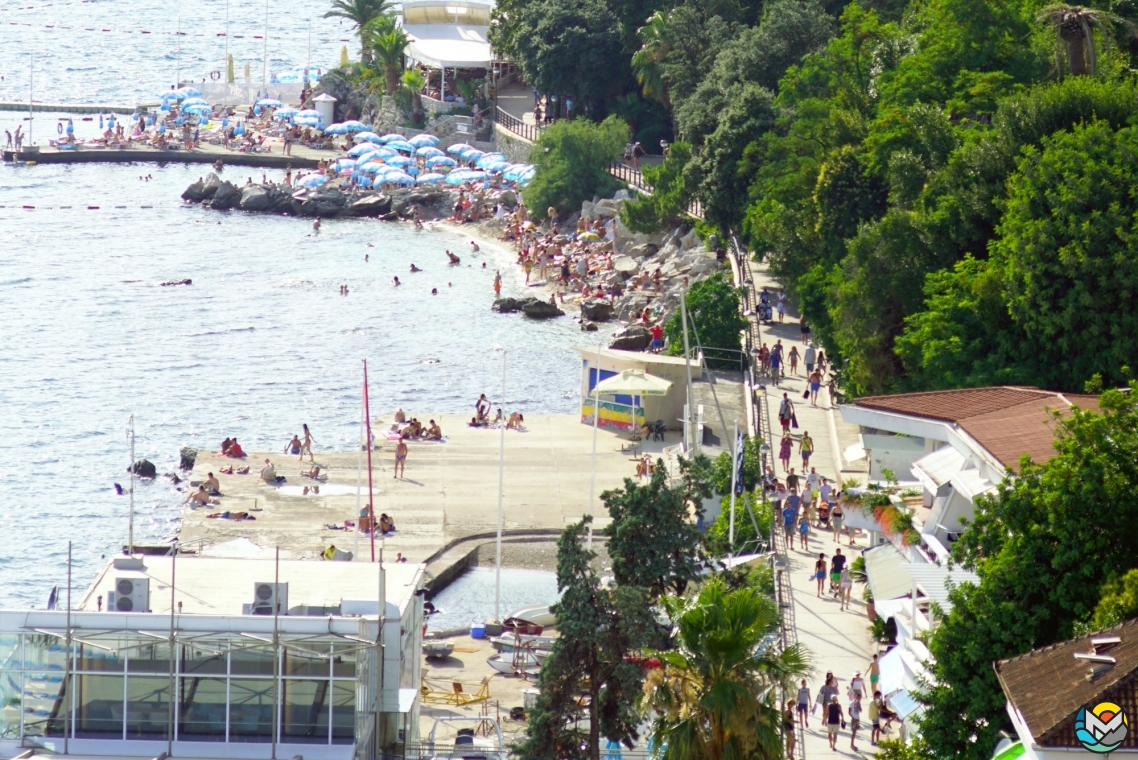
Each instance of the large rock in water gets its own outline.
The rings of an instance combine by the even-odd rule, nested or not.
[[[607,321],[611,319],[613,315],[613,305],[607,301],[601,300],[589,300],[581,303],[581,314],[584,319],[596,322],[599,321]]]
[[[242,195],[241,191],[230,182],[225,181],[220,184],[209,203],[209,206],[216,210],[227,210],[236,207],[240,202]]]
[[[189,447],[183,447],[180,451],[180,469],[187,471],[191,470],[194,468],[198,451],[197,449]]]
[[[521,307],[519,299],[508,297],[496,298],[492,306],[492,310],[501,313],[513,313],[519,311]]]
[[[521,300],[519,305],[522,311],[527,317],[535,319],[545,319],[565,315],[562,310],[552,303],[540,300],[535,297],[530,297]]]
[[[388,213],[391,209],[392,201],[390,196],[382,194],[376,194],[363,197],[353,202],[350,207],[353,214],[366,217],[375,216],[379,216]]]
[[[222,184],[222,181],[217,174],[210,172],[206,177],[203,184],[202,195],[203,199],[208,199],[213,197]]]
[[[648,328],[640,325],[631,325],[624,332],[614,338],[608,348],[613,349],[635,351],[642,351],[650,345],[651,339],[651,334]]]
[[[242,210],[249,211],[265,211],[271,206],[271,195],[269,190],[266,186],[260,185],[252,185],[244,188],[239,202],[239,206]]]
[[[155,478],[157,473],[155,465],[146,459],[142,459],[135,462],[132,468],[128,468],[128,473],[133,469],[135,475],[141,478],[146,478],[151,479]]]
[[[203,181],[195,181],[188,186],[186,190],[181,194],[181,199],[192,202],[200,202],[205,198],[204,191],[205,186]]]

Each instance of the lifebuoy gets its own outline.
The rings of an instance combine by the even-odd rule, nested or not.
[[[59,134],[63,134],[63,126],[61,122],[57,122],[57,133]]]
[[[215,71],[210,73],[210,79],[214,81],[220,80],[221,76],[221,71]]]

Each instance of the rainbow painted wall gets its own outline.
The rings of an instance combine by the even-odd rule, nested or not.
[[[628,405],[609,402],[602,399],[600,403],[600,417],[597,423],[599,428],[614,429],[629,431],[637,430],[645,424],[645,409],[639,406],[634,409]],[[583,401],[581,407],[581,422],[588,425],[593,425],[594,398],[590,397]],[[635,411],[635,420],[632,416]]]

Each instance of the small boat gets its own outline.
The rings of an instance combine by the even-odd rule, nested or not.
[[[422,645],[423,654],[430,659],[446,659],[452,655],[455,647],[454,642],[434,641],[424,641]]]
[[[508,654],[498,654],[487,659],[487,663],[497,672],[507,675],[523,674],[529,676],[537,676],[540,671],[540,662],[533,652],[515,652]]]
[[[549,651],[557,637],[530,635],[504,635],[490,638],[490,644],[499,652],[511,652],[523,648],[529,648],[541,651]]]
[[[556,624],[556,617],[550,612],[550,605],[533,605],[521,608],[516,610],[507,617],[505,625],[508,625],[511,620],[515,619],[537,625],[543,627],[554,627]]]

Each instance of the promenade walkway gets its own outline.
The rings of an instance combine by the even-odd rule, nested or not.
[[[867,666],[875,650],[870,635],[861,586],[855,585],[851,609],[843,612],[837,599],[824,592],[818,597],[815,582],[810,576],[819,553],[826,554],[827,563],[839,548],[852,559],[868,546],[866,535],[857,536],[851,548],[848,535],[835,542],[831,533],[812,528],[807,550],[799,549],[797,536],[792,550],[779,549],[785,558],[784,571],[793,604],[793,619],[797,640],[811,655],[815,671],[807,681],[814,701],[828,671],[837,677],[841,705],[848,712],[847,690],[855,672],[861,671],[868,687]],[[772,384],[767,381],[766,410],[773,427],[772,457],[777,457],[780,430],[777,421],[779,403],[785,392],[794,405],[799,427],[792,431],[794,451],[791,463],[797,473],[803,473],[797,445],[807,430],[816,445],[809,464],[832,483],[853,477],[864,479],[864,472],[843,462],[842,451],[857,441],[858,428],[843,422],[823,389],[816,408],[802,398],[807,386],[801,360],[796,374]],[[859,752],[852,751],[849,729],[840,732],[836,753],[830,750],[820,709],[809,717],[809,727],[801,734],[800,758],[873,755],[876,749],[870,745],[867,716],[868,700],[863,700],[862,727],[855,738]],[[784,323],[762,325],[752,317],[752,342],[771,344],[780,339],[788,353],[792,345],[804,352],[796,311],[789,309]],[[753,261],[745,263],[745,277],[751,279],[756,294],[765,286],[774,295],[780,286],[762,264]],[[778,477],[784,480],[786,473],[776,458],[775,464]]]

